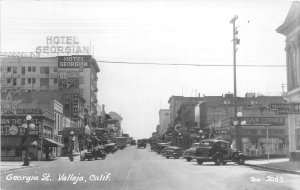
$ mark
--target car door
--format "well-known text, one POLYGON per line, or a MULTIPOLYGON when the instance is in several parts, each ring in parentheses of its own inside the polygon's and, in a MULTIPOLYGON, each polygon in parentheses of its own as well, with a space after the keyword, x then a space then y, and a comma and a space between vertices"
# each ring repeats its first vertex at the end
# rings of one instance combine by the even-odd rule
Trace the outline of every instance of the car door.
POLYGON ((230 148, 229 143, 224 142, 220 142, 220 151, 222 154, 224 159, 229 159, 231 155, 230 154, 231 150, 230 152, 230 148))

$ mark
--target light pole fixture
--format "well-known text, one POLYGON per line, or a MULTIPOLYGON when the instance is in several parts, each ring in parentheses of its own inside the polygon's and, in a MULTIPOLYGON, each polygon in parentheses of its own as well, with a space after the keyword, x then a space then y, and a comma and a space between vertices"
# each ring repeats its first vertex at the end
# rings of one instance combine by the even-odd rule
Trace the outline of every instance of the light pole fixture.
POLYGON ((242 151, 242 147, 241 134, 241 126, 246 125, 246 121, 244 120, 242 120, 242 112, 238 112, 236 115, 236 117, 234 121, 233 122, 234 127, 235 125, 236 131, 236 144, 237 150, 242 151))
POLYGON ((32 124, 32 119, 31 115, 27 115, 26 118, 26 124, 24 124, 21 126, 25 128, 26 143, 26 147, 24 161, 23 166, 28 166, 30 165, 29 150, 29 129, 34 127, 34 124, 32 124))
POLYGON ((70 132, 69 147, 69 157, 70 161, 73 161, 73 148, 75 139, 74 132, 72 129, 70 132))

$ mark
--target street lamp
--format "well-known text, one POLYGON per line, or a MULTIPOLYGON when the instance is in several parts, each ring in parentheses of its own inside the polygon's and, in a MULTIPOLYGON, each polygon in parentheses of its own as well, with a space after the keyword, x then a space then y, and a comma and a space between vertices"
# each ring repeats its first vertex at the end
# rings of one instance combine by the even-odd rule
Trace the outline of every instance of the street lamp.
POLYGON ((73 130, 71 131, 70 132, 69 147, 69 157, 70 161, 73 161, 73 148, 75 140, 74 131, 73 130))
POLYGON ((24 124, 21 126, 25 128, 26 143, 26 147, 25 154, 24 162, 23 166, 29 166, 30 162, 29 153, 29 132, 30 128, 34 128, 35 127, 33 123, 32 125, 32 119, 31 115, 27 115, 26 118, 26 124, 24 124))
POLYGON ((241 126, 246 125, 246 121, 244 120, 242 120, 242 112, 238 112, 236 115, 236 120, 233 121, 233 125, 235 126, 236 130, 236 144, 237 150, 242 151, 242 147, 241 144, 242 146, 241 137, 241 126))

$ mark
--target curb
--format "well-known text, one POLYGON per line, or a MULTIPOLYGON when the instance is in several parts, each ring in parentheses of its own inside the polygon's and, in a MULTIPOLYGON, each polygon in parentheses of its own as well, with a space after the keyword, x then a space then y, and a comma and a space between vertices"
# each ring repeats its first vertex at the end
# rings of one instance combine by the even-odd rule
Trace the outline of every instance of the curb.
POLYGON ((1 169, 0 171, 1 173, 10 171, 19 170, 28 169, 40 166, 38 165, 32 165, 34 166, 21 167, 15 168, 1 169))
POLYGON ((282 172, 293 174, 300 175, 300 172, 294 171, 283 169, 276 168, 272 167, 264 166, 260 165, 248 164, 245 163, 244 165, 252 167, 265 169, 270 170, 282 172))

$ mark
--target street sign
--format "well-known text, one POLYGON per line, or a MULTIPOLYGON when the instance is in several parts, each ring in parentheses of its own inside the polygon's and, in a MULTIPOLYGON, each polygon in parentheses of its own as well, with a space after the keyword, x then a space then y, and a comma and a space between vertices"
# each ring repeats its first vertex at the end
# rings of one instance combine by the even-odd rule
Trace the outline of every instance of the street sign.
POLYGON ((269 109, 277 112, 277 114, 299 114, 300 112, 300 103, 273 103, 269 104, 269 109))
POLYGON ((215 127, 214 132, 217 134, 228 134, 228 130, 226 129, 216 129, 215 127))

